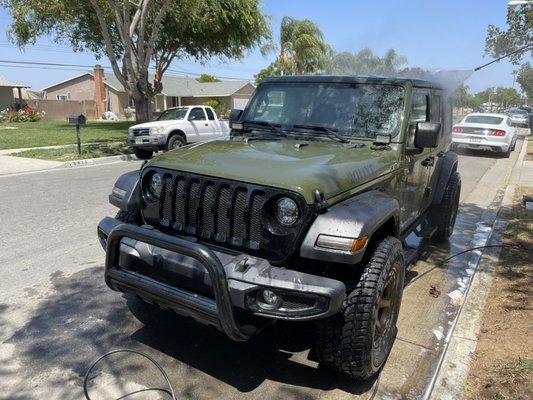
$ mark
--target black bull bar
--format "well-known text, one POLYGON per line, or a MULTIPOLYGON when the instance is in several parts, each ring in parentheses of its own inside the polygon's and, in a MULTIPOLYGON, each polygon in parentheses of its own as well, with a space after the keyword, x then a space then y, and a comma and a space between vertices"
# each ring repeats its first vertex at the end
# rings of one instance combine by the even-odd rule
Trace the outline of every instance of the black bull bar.
POLYGON ((255 332, 255 328, 250 326, 239 326, 234 317, 228 284, 224 268, 217 256, 208 248, 200 244, 152 230, 129 224, 120 224, 112 229, 107 239, 105 271, 106 284, 113 289, 125 288, 135 292, 142 292, 142 297, 152 298, 164 306, 165 298, 173 308, 180 308, 181 313, 192 316, 209 324, 219 326, 227 336, 236 341, 247 341, 255 332), (120 244, 122 238, 129 238, 172 251, 195 259, 205 267, 211 279, 215 300, 209 299, 181 289, 162 285, 155 280, 131 271, 124 271, 119 268, 120 244))

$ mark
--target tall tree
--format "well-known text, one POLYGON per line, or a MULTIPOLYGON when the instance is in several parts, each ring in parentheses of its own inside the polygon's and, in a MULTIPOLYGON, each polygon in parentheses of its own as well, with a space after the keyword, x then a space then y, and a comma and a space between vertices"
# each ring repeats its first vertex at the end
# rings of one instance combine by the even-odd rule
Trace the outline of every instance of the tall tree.
POLYGON ((162 77, 176 57, 189 56, 201 61, 215 56, 225 59, 242 57, 246 50, 263 43, 270 35, 267 21, 259 8, 259 0, 183 0, 177 1, 165 0, 0 0, 0 4, 10 11, 13 18, 10 34, 11 38, 21 47, 34 43, 39 36, 52 36, 56 42, 69 43, 75 51, 85 50, 94 53, 98 59, 106 55, 115 75, 129 95, 135 102, 137 121, 144 121, 152 118, 152 97, 163 90, 162 77), (153 77, 148 76, 150 66, 154 69, 153 77))
POLYGON ((533 69, 528 61, 527 63, 523 64, 521 68, 518 71, 516 79, 527 98, 529 103, 532 104, 533 102, 533 69))
POLYGON ((256 75, 256 81, 264 79, 264 77, 272 75, 299 75, 315 73, 325 69, 327 65, 327 55, 330 49, 324 39, 323 34, 319 27, 313 22, 307 19, 299 20, 286 16, 282 19, 280 30, 279 43, 275 44, 271 42, 262 47, 262 52, 265 54, 272 52, 276 52, 277 56, 276 60, 263 70, 256 75))
MULTIPOLYGON (((504 30, 492 24, 488 26, 485 47, 486 53, 494 57, 498 57, 512 52, 529 45, 533 45, 533 2, 526 4, 508 7, 507 16, 507 21, 508 29, 504 30)), ((528 50, 524 50, 510 56, 509 59, 515 65, 519 64, 524 55, 528 53, 533 55, 533 47, 528 50)))
POLYGON ((332 74, 347 75, 353 74, 374 75, 396 75, 407 63, 406 57, 400 55, 393 49, 389 49, 383 58, 374 54, 370 48, 365 48, 356 53, 344 52, 333 54, 330 61, 330 65, 329 69, 332 74))

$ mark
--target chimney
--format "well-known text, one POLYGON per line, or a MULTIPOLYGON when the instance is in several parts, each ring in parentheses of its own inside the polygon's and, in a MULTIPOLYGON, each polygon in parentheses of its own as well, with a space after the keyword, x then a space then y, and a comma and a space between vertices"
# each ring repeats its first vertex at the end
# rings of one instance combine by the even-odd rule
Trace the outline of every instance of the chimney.
POLYGON ((95 65, 94 70, 94 82, 95 88, 94 92, 95 108, 95 119, 101 119, 103 114, 105 111, 105 99, 104 76, 104 70, 101 65, 95 65))

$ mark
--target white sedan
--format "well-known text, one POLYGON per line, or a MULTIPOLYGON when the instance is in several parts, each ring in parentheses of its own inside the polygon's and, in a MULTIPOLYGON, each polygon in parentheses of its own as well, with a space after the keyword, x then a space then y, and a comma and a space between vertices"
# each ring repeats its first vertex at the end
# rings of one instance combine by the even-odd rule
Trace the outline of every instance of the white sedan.
POLYGON ((453 126, 452 139, 452 145, 454 149, 461 147, 466 147, 472 149, 481 149, 490 150, 503 153, 507 158, 514 149, 517 137, 516 129, 511 123, 508 115, 504 114, 474 113, 468 115, 459 123, 453 126))

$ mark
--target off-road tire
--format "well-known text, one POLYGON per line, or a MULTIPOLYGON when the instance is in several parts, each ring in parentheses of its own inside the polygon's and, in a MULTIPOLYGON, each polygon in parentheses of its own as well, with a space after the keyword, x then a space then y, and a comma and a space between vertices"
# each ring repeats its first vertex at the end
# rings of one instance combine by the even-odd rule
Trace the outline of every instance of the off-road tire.
POLYGON ((138 159, 144 160, 152 158, 154 151, 152 150, 147 150, 136 147, 135 148, 134 146, 133 151, 135 155, 138 159))
POLYGON ((141 225, 142 223, 142 219, 140 214, 138 210, 130 211, 120 210, 117 214, 115 218, 116 219, 120 221, 125 223, 132 224, 141 225))
POLYGON ((440 203, 432 208, 430 217, 432 225, 437 228, 431 239, 439 242, 446 241, 452 235, 456 219, 461 188, 461 179, 459 173, 455 170, 451 175, 447 183, 443 197, 440 203))
POLYGON ((396 323, 401 302, 403 290, 405 271, 405 261, 401 242, 396 237, 388 236, 381 240, 374 249, 358 283, 355 288, 348 293, 343 305, 342 312, 332 317, 317 321, 317 342, 316 347, 318 359, 322 365, 331 368, 358 380, 368 379, 382 368, 390 352, 397 332, 396 323), (391 284, 395 289, 390 302, 390 311, 381 335, 377 329, 377 322, 380 316, 383 317, 381 303, 387 299, 382 296, 391 284), (375 342, 379 337, 379 347, 375 342))
POLYGON ((185 139, 181 136, 179 135, 175 135, 169 138, 167 145, 167 150, 171 150, 184 146, 186 143, 185 139))

